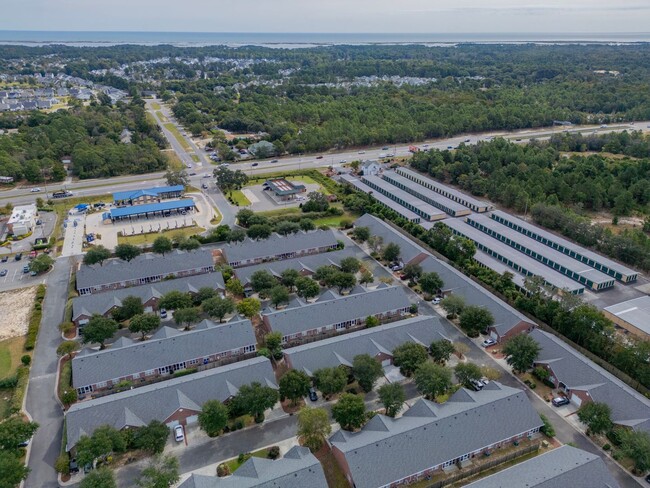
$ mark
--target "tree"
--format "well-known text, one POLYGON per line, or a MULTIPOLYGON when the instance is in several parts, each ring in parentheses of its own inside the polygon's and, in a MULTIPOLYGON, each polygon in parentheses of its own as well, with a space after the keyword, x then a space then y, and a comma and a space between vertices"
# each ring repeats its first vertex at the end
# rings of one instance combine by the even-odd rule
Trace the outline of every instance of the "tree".
POLYGON ((310 231, 315 229, 315 225, 313 220, 308 218, 304 218, 299 221, 299 223, 300 229, 304 231, 310 231))
POLYGON ((85 254, 83 259, 83 263, 87 265, 93 265, 99 263, 101 267, 104 261, 109 258, 111 255, 110 251, 101 245, 97 245, 90 248, 85 254))
POLYGON ((428 356, 426 348, 420 344, 412 342, 407 342, 396 347, 393 351, 393 363, 400 368, 400 372, 405 376, 411 376, 413 373, 419 366, 427 361, 428 356))
POLYGON ((341 259, 340 264, 340 270, 346 273, 356 274, 360 270, 361 266, 361 262, 357 258, 353 256, 349 256, 341 259))
POLYGON ((238 224, 247 229, 250 225, 251 220, 256 215, 253 211, 249 209, 242 209, 237 212, 236 217, 238 224))
POLYGON ((418 282, 422 291, 430 295, 434 295, 438 293, 442 288, 444 284, 442 280, 437 273, 433 272, 422 273, 419 277, 418 282))
POLYGON ((368 227, 362 227, 364 226, 360 227, 355 227, 352 231, 352 235, 355 240, 362 243, 366 241, 370 238, 370 231, 368 227))
POLYGON ((80 345, 77 341, 71 340, 67 340, 58 345, 56 352, 58 356, 63 356, 67 355, 70 360, 72 359, 72 353, 80 349, 80 345))
POLYGON ((239 313, 250 319, 259 313, 261 309, 261 305, 260 301, 254 298, 245 298, 239 302, 236 307, 238 312, 239 313))
POLYGON ((122 243, 124 244, 119 244, 115 247, 114 252, 115 256, 125 261, 129 262, 136 257, 141 254, 141 249, 137 246, 126 243, 122 243))
POLYGON ((258 293, 265 290, 269 290, 278 284, 277 280, 269 271, 265 270, 258 270, 251 275, 250 279, 250 283, 253 290, 258 293))
POLYGON ((302 438, 304 444, 314 452, 320 449, 328 436, 331 432, 331 427, 329 417, 327 411, 322 408, 318 408, 302 407, 298 414, 298 428, 297 435, 302 438))
POLYGON ((216 290, 210 286, 206 286, 201 288, 193 295, 193 303, 196 305, 200 305, 205 301, 211 298, 218 296, 218 294, 216 290))
POLYGON ((326 211, 329 207, 329 203, 326 195, 317 191, 313 191, 307 195, 308 201, 302 205, 302 212, 322 212, 326 211))
POLYGON ((223 298, 219 296, 214 297, 204 301, 201 306, 202 310, 212 318, 217 319, 221 322, 226 315, 234 312, 235 308, 235 304, 233 300, 229 298, 223 298))
MULTIPOLYGON (((215 169, 213 173, 218 187, 225 192, 240 189, 248 182, 248 176, 240 170, 233 171, 224 166, 220 166, 215 169)), ((222 148, 228 149, 228 146, 220 145, 219 151, 223 159, 226 159, 224 154, 222 154, 222 148)))
POLYGON ((160 316, 153 314, 148 314, 139 314, 132 317, 129 323, 129 331, 135 333, 141 333, 141 340, 144 341, 147 334, 157 329, 160 325, 160 316))
POLYGON ((328 281, 331 286, 336 286, 340 294, 344 289, 352 289, 356 284, 356 278, 353 274, 340 271, 333 274, 328 281))
POLYGON ((401 252, 400 246, 395 243, 388 243, 384 248, 382 252, 382 257, 385 261, 392 262, 396 261, 399 259, 401 252))
POLYGON ((304 277, 300 276, 302 277, 297 278, 295 283, 296 289, 296 293, 301 297, 307 299, 313 298, 319 295, 320 291, 320 287, 318 283, 312 279, 308 277, 304 277))
POLYGON ((280 283, 291 291, 295 285, 297 280, 301 275, 296 269, 288 268, 281 273, 280 283))
POLYGON ((269 238, 273 231, 272 227, 267 224, 255 224, 250 226, 250 227, 247 231, 247 236, 254 240, 261 240, 269 238))
POLYGON ((491 313, 487 308, 475 306, 466 306, 459 316, 459 326, 471 337, 476 337, 480 331, 485 330, 489 327, 494 324, 494 319, 491 313))
POLYGON ((295 222, 286 221, 282 221, 276 225, 275 230, 278 234, 285 236, 296 233, 300 231, 300 224, 295 222))
POLYGON ((387 416, 394 417, 398 413, 405 401, 405 394, 402 385, 398 383, 387 383, 378 388, 378 395, 381 402, 384 407, 387 416))
POLYGON ((634 463, 636 472, 640 474, 644 473, 650 469, 650 433, 625 429, 621 431, 621 450, 623 454, 631 459, 634 463))
POLYGON ((607 404, 593 401, 583 404, 578 411, 578 417, 588 428, 588 432, 595 434, 599 434, 608 431, 613 425, 611 418, 611 409, 607 404))
POLYGON ((292 405, 296 405, 298 400, 308 394, 309 389, 311 386, 310 378, 304 372, 296 370, 290 370, 281 377, 279 381, 279 391, 281 399, 287 399, 291 400, 292 405))
POLYGON ((364 284, 369 284, 373 283, 374 279, 374 278, 371 272, 367 270, 363 270, 359 279, 359 283, 363 285, 364 284))
POLYGON ((166 180, 168 186, 174 186, 181 185, 185 187, 189 184, 189 177, 187 171, 183 170, 178 171, 174 171, 170 169, 166 173, 164 177, 166 180))
POLYGON ((317 268, 313 275, 313 279, 319 282, 327 283, 331 278, 337 271, 333 266, 324 265, 317 268))
POLYGON ((164 254, 172 251, 172 241, 168 238, 164 236, 158 236, 154 241, 152 245, 152 251, 157 254, 166 255, 164 254))
POLYGON ((137 486, 144 488, 169 488, 177 483, 180 479, 179 470, 179 463, 177 458, 171 455, 159 456, 152 460, 149 464, 142 472, 140 477, 137 481, 137 486))
POLYGON ((459 295, 451 294, 441 300, 440 305, 445 311, 449 316, 452 319, 461 314, 465 308, 466 304, 464 298, 459 295))
POLYGON ((275 359, 280 359, 282 356, 282 333, 279 331, 275 331, 267 334, 264 339, 266 347, 267 347, 271 354, 275 359))
POLYGON ((370 250, 374 253, 378 253, 381 248, 383 244, 383 239, 381 236, 371 235, 367 240, 370 250))
POLYGON ((152 454, 158 454, 163 452, 168 437, 171 429, 163 423, 157 420, 152 420, 148 425, 135 430, 133 436, 133 445, 138 449, 144 450, 152 454))
POLYGON ((422 268, 420 265, 412 263, 408 263, 403 268, 402 272, 408 280, 415 281, 422 275, 422 268))
POLYGON ((495 368, 490 366, 483 366, 481 367, 482 377, 484 377, 488 379, 488 380, 493 381, 498 380, 501 376, 501 372, 495 368))
POLYGON ((30 470, 19 457, 17 454, 4 450, 0 450, 0 473, 2 473, 2 477, 0 477, 0 488, 14 488, 27 478, 30 470))
POLYGON ((172 290, 162 296, 158 302, 158 308, 163 308, 167 310, 176 310, 184 308, 189 308, 193 306, 193 302, 191 297, 188 293, 182 292, 178 290, 172 290))
POLYGON ((286 287, 281 285, 277 285, 269 290, 269 297, 271 302, 273 306, 277 308, 280 304, 289 302, 289 293, 286 287))
POLYGON ((365 404, 362 397, 347 393, 343 393, 336 404, 332 406, 332 417, 340 424, 342 429, 351 431, 361 427, 365 422, 367 417, 366 414, 365 404))
POLYGON ((235 278, 231 278, 225 285, 226 290, 232 295, 236 297, 244 296, 244 288, 242 284, 239 280, 235 278))
POLYGON ((526 334, 520 334, 515 336, 506 343, 502 351, 506 356, 507 363, 512 367, 515 372, 522 373, 528 370, 533 364, 540 352, 541 348, 533 338, 526 334))
POLYGON ((273 388, 267 386, 263 386, 258 382, 254 382, 249 385, 242 385, 239 389, 238 393, 231 400, 229 405, 233 414, 249 414, 254 417, 257 423, 261 423, 264 419, 264 412, 268 409, 272 408, 277 402, 279 398, 278 391, 273 388))
POLYGON ((433 342, 430 346, 430 353, 433 359, 436 363, 443 364, 447 362, 453 353, 455 349, 453 343, 446 339, 442 339, 433 342))
POLYGON ((192 324, 199 322, 200 318, 200 313, 198 308, 194 307, 180 309, 173 311, 173 317, 177 324, 181 325, 185 325, 184 329, 188 331, 192 324))
POLYGON ((455 342, 453 343, 454 349, 459 358, 461 359, 465 356, 464 355, 468 353, 470 349, 468 345, 462 342, 455 342))
POLYGON ((480 380, 482 376, 482 371, 480 367, 475 364, 471 363, 459 363, 454 369, 455 374, 457 379, 464 387, 471 388, 472 386, 472 380, 480 380))
POLYGON ((180 239, 177 245, 178 249, 185 251, 192 251, 200 248, 201 244, 196 238, 192 237, 180 239))
POLYGON ((12 416, 0 423, 0 450, 16 451, 19 448, 21 443, 25 442, 32 438, 39 426, 37 423, 23 420, 20 416, 12 416))
POLYGON ((80 488, 117 488, 115 477, 112 471, 106 467, 101 467, 91 471, 85 475, 80 484, 80 488))
POLYGON ((347 383, 348 376, 346 371, 341 367, 333 367, 329 368, 324 368, 314 371, 314 381, 316 386, 323 394, 326 397, 342 391, 347 383))
POLYGON ((378 318, 374 316, 368 316, 365 320, 365 326, 366 328, 370 328, 378 326, 380 322, 378 318))
POLYGON ((144 313, 144 308, 142 301, 140 297, 130 296, 126 296, 122 301, 122 305, 112 311, 112 318, 119 322, 127 320, 131 318, 136 315, 144 313))
POLYGON ((40 254, 30 262, 29 267, 30 271, 37 273, 43 273, 48 271, 52 267, 54 263, 54 259, 47 254, 40 254))
POLYGON ((118 325, 114 320, 95 314, 90 319, 88 323, 81 329, 82 343, 94 343, 96 342, 100 344, 100 349, 105 349, 105 341, 111 338, 118 329, 118 325))
POLYGON ((201 411, 198 416, 198 421, 200 426, 206 433, 210 437, 217 437, 219 434, 227 424, 229 416, 228 408, 222 403, 217 400, 209 400, 204 403, 201 411))
POLYGON ((383 370, 381 364, 374 358, 367 354, 362 354, 354 357, 352 371, 354 377, 358 382, 361 388, 366 392, 370 392, 373 388, 374 384, 379 377, 383 374, 383 370))
POLYGON ((419 392, 430 400, 434 400, 436 396, 444 394, 452 385, 452 374, 450 369, 434 363, 423 363, 416 369, 414 376, 416 386, 419 392))

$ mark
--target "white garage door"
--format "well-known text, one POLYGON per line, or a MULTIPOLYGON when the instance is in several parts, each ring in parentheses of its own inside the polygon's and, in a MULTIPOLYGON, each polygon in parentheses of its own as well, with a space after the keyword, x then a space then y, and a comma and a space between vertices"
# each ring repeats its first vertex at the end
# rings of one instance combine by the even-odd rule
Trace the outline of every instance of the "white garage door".
POLYGON ((388 366, 391 365, 391 361, 390 359, 386 359, 381 362, 382 367, 388 366))
POLYGON ((572 395, 571 398, 571 402, 575 404, 576 406, 580 407, 582 402, 581 398, 580 397, 576 395, 572 395))
POLYGON ((178 420, 175 420, 168 423, 167 422, 167 426, 173 429, 175 426, 180 424, 178 420))
POLYGON ((153 313, 153 307, 151 306, 149 306, 144 309, 145 314, 146 313, 153 313))
POLYGON ((198 415, 194 415, 186 418, 186 425, 190 425, 194 424, 198 422, 198 415))
POLYGON ((494 340, 497 341, 499 340, 499 336, 498 335, 495 331, 491 331, 490 333, 490 337, 494 340))

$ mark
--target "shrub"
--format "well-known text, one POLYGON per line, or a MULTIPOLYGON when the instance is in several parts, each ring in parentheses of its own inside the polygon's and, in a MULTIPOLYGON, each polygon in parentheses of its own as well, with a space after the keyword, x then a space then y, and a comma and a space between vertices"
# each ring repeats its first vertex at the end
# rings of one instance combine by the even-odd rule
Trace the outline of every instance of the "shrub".
POLYGON ((15 374, 14 376, 8 377, 0 380, 0 389, 6 389, 15 388, 17 384, 18 380, 17 376, 15 374))
POLYGON ((175 378, 187 375, 194 373, 198 371, 197 368, 186 368, 188 369, 179 370, 175 371, 172 376, 175 378))
POLYGON ((606 434, 607 439, 615 446, 621 446, 620 429, 614 428, 609 430, 606 434))
POLYGON ((604 444, 602 448, 604 449, 602 450, 609 451, 611 449, 611 445, 609 443, 605 443, 607 444, 604 444))
POLYGON ((239 464, 243 464, 246 461, 252 457, 252 454, 250 453, 240 453, 238 457, 238 462, 239 464))
POLYGON ((70 475, 69 458, 68 454, 64 453, 59 456, 56 461, 54 467, 55 467, 55 471, 64 475, 70 475))
POLYGON ((274 460, 278 458, 280 454, 280 450, 279 446, 272 446, 269 450, 268 454, 268 458, 269 458, 274 460))
POLYGON ((21 357, 21 361, 24 366, 29 366, 31 362, 31 356, 26 354, 21 357))
POLYGON ((218 465, 217 470, 217 476, 220 477, 224 477, 230 475, 230 471, 227 464, 226 463, 222 463, 218 465))
POLYGON ((24 396, 26 391, 27 385, 29 378, 29 367, 20 367, 16 374, 17 380, 16 384, 11 401, 10 408, 11 413, 15 413, 19 412, 22 408, 24 396))
POLYGON ((555 436, 555 432, 553 427, 552 425, 546 416, 542 415, 540 415, 540 417, 543 423, 543 425, 540 429, 540 433, 541 432, 548 437, 551 438, 555 436))

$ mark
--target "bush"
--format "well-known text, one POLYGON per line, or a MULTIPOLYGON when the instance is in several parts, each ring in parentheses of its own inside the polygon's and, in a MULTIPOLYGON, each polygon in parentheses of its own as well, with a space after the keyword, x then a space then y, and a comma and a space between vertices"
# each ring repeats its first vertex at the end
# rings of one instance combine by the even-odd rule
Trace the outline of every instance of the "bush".
POLYGON ((607 439, 615 446, 620 446, 621 444, 620 432, 620 428, 614 428, 609 430, 606 434, 607 439))
POLYGON ((36 294, 36 299, 29 322, 27 336, 25 343, 25 350, 29 351, 34 349, 40 326, 42 315, 41 304, 45 296, 46 288, 42 284, 38 286, 36 294))
POLYGON ((15 374, 14 376, 8 377, 0 380, 0 389, 6 389, 15 388, 17 384, 18 380, 17 376, 15 374))
POLYGON ((64 475, 70 475, 69 458, 68 453, 64 453, 59 456, 56 461, 54 467, 55 467, 55 471, 64 475))
POLYGON ((29 366, 31 363, 31 356, 26 354, 21 357, 21 361, 24 366, 29 366))
POLYGON ((280 450, 279 446, 272 446, 269 450, 267 457, 274 460, 278 458, 280 454, 280 450))
POLYGON ((199 370, 196 368, 186 368, 188 369, 179 370, 175 371, 172 376, 175 378, 191 374, 196 372, 199 370))
POLYGON ((59 325, 59 329, 63 334, 67 334, 75 330, 75 326, 73 322, 63 322, 59 325))
POLYGON ((553 427, 552 425, 546 416, 542 415, 540 415, 541 420, 543 421, 543 425, 540 429, 540 433, 541 432, 545 435, 550 438, 552 438, 555 436, 555 432, 553 427))
POLYGON ((218 465, 217 470, 217 476, 219 477, 223 477, 227 476, 231 474, 227 464, 226 463, 222 463, 218 465))
POLYGON ((607 444, 604 444, 602 448, 604 449, 602 450, 609 451, 611 449, 611 445, 609 443, 605 443, 607 444))
POLYGON ((525 380, 524 383, 531 389, 535 389, 536 387, 536 383, 534 381, 530 380, 525 380))
POLYGON ((252 455, 251 453, 240 453, 237 460, 239 464, 242 464, 253 456, 252 455))
POLYGON ((16 386, 14 390, 10 405, 10 409, 11 413, 16 413, 22 410, 23 401, 27 386, 29 378, 29 367, 20 367, 16 374, 17 379, 16 386))

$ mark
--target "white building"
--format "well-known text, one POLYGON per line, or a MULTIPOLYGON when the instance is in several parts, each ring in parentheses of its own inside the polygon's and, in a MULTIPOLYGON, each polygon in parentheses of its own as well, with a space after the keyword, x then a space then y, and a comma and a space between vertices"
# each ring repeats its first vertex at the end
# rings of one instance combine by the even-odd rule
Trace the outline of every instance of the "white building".
POLYGON ((8 230, 16 236, 20 236, 25 235, 33 231, 37 216, 37 208, 35 204, 15 206, 12 211, 12 213, 7 223, 8 230))

